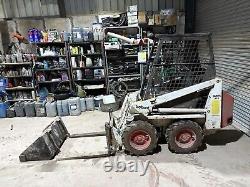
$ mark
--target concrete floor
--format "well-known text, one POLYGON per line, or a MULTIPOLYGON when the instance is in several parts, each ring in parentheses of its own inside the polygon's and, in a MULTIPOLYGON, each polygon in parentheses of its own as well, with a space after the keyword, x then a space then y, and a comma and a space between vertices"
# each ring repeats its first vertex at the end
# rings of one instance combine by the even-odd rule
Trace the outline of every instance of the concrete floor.
MULTIPOLYGON (((0 119, 0 186, 95 186, 102 186, 106 185, 111 186, 148 186, 152 187, 161 186, 195 186, 199 187, 204 186, 249 186, 250 182, 250 138, 244 135, 240 132, 234 129, 223 130, 216 134, 207 137, 207 146, 203 148, 200 152, 188 155, 184 155, 174 154, 169 151, 166 144, 160 145, 161 151, 155 154, 143 157, 133 157, 119 153, 116 157, 86 160, 78 160, 58 161, 62 158, 100 152, 105 152, 105 139, 101 137, 97 138, 71 139, 66 141, 62 148, 62 152, 52 161, 47 161, 20 163, 18 157, 20 153, 24 150, 40 135, 42 131, 54 118, 15 118, 13 119, 0 119), (139 164, 138 172, 131 172, 127 170, 123 172, 118 172, 115 170, 108 172, 104 172, 104 162, 109 161, 115 164, 117 160, 127 164, 133 161, 139 164), (150 163, 145 175, 141 176, 142 172, 142 168, 140 164, 147 164, 149 159, 150 163)), ((64 117, 63 119, 70 133, 80 133, 98 131, 102 131, 104 126, 104 122, 108 120, 108 114, 99 112, 87 112, 78 117, 64 117)))

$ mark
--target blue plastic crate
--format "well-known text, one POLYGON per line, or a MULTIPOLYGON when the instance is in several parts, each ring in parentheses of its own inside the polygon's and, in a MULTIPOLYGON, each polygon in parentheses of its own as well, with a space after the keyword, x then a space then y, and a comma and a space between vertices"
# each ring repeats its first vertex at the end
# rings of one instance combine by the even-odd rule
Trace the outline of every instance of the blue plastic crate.
POLYGON ((6 89, 8 85, 8 79, 3 77, 0 77, 0 92, 5 92, 6 89))

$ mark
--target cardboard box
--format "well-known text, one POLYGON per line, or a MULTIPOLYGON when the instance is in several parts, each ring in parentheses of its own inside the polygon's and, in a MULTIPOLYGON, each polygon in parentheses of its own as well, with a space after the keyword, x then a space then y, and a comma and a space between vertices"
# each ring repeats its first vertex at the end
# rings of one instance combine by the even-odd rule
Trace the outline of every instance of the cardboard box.
POLYGON ((127 12, 137 12, 138 10, 138 9, 137 5, 132 5, 134 6, 128 6, 127 8, 127 12))
POLYGON ((138 22, 142 24, 146 24, 147 23, 146 16, 146 12, 142 11, 143 12, 138 12, 138 22))
POLYGON ((173 26, 177 24, 177 15, 175 10, 173 9, 164 9, 166 10, 161 10, 160 17, 161 15, 161 24, 165 26, 173 26))
POLYGON ((161 18, 160 14, 154 14, 154 21, 155 25, 161 25, 161 18))
POLYGON ((129 16, 128 19, 128 25, 133 25, 138 24, 138 20, 137 16, 129 16))
POLYGON ((148 25, 154 25, 154 15, 152 11, 151 12, 147 12, 147 15, 148 25))

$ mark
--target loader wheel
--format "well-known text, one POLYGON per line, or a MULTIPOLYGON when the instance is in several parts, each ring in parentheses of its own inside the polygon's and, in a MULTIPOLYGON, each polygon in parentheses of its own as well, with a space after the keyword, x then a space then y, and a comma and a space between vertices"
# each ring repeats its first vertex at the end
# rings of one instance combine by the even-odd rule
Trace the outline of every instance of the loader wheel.
POLYGON ((128 154, 140 156, 141 155, 145 155, 149 154, 153 152, 157 146, 157 141, 158 141, 156 129, 149 123, 144 121, 135 121, 128 125, 125 129, 123 135, 123 144, 125 148, 125 150, 128 154))
POLYGON ((173 152, 177 153, 186 154, 191 153, 197 151, 200 146, 202 145, 203 135, 202 128, 196 123, 192 121, 186 120, 188 121, 179 121, 172 124, 166 135, 168 138, 168 143, 169 149, 173 152))

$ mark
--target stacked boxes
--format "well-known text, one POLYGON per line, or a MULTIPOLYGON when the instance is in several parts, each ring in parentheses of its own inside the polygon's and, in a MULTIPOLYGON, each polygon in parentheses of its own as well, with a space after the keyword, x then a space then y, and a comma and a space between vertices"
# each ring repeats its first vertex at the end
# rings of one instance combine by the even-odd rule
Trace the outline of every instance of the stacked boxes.
POLYGON ((138 25, 138 10, 137 5, 132 5, 134 6, 129 6, 127 9, 127 13, 128 23, 129 27, 131 25, 138 25))

